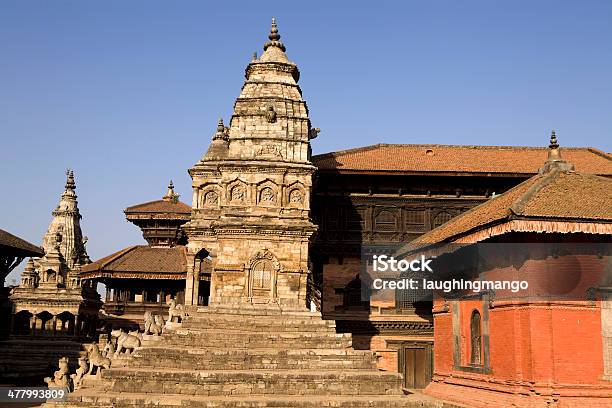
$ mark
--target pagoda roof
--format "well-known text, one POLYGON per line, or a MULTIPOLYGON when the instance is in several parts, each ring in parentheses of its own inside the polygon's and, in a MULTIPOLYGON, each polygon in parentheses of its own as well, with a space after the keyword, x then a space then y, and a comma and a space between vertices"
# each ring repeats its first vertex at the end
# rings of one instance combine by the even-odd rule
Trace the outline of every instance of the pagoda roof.
POLYGON ((124 211, 127 216, 131 215, 146 214, 172 214, 180 216, 179 218, 183 218, 189 219, 191 212, 191 206, 179 201, 173 201, 161 199, 131 206, 126 208, 124 211))
MULTIPOLYGON (((176 280, 185 279, 187 269, 186 246, 162 247, 153 247, 145 245, 138 245, 126 248, 109 255, 83 267, 80 275, 82 279, 111 278, 136 279, 171 279, 176 280)), ((205 259, 202 263, 201 271, 210 271, 210 260, 205 259)))
MULTIPOLYGON (((327 153, 313 156, 311 161, 322 172, 359 173, 438 174, 458 175, 463 174, 476 174, 493 175, 510 174, 531 175, 536 174, 547 156, 547 149, 543 147, 494 146, 441 145, 433 144, 378 144, 358 148, 327 153)), ((612 176, 612 155, 591 147, 571 147, 563 149, 564 158, 575 165, 576 171, 607 176, 612 176)))
MULTIPOLYGON (((612 178, 580 173, 568 168, 553 167, 519 184, 513 188, 463 213, 437 228, 417 238, 410 244, 419 247, 445 242, 450 243, 471 243, 481 241, 494 236, 510 232, 580 233, 595 234, 612 234, 612 178)), ((568 156, 565 148, 562 155, 568 156)))
POLYGON ((3 253, 9 253, 18 256, 27 257, 25 256, 39 257, 43 256, 44 252, 42 248, 34 245, 25 240, 14 235, 4 230, 0 229, 0 251, 3 253))

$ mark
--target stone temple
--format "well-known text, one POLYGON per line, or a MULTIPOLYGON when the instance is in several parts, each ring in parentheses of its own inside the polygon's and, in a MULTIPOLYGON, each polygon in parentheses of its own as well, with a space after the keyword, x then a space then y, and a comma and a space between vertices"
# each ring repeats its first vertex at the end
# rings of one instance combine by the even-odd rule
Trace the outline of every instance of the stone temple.
MULTIPOLYGON (((67 407, 172 407, 460 407, 413 391, 463 375, 461 385, 486 384, 495 377, 472 376, 475 367, 435 376, 434 361, 446 361, 448 352, 440 350, 451 335, 437 332, 438 346, 434 344, 434 318, 445 321, 432 302, 419 302, 399 292, 393 300, 373 301, 361 298, 361 247, 368 244, 409 242, 477 209, 538 174, 551 149, 540 147, 416 145, 376 145, 313 156, 309 142, 320 133, 312 124, 298 83, 300 75, 297 65, 289 60, 274 20, 262 56, 255 56, 245 69, 246 79, 227 125, 220 119, 205 155, 189 169, 193 190, 191 207, 180 202, 171 187, 163 199, 130 207, 125 212, 127 219, 141 228, 148 245, 136 245, 80 267, 80 278, 91 287, 100 282, 108 287, 102 317, 115 328, 139 325, 144 334, 114 330, 111 337, 99 325, 100 350, 114 337, 118 344, 131 344, 127 353, 114 351, 111 367, 83 380, 67 402, 56 404, 67 407), (154 335, 159 321, 151 319, 152 314, 163 315, 167 321, 162 335, 154 335)), ((611 178, 612 156, 594 148, 564 148, 563 155, 580 172, 611 178)), ((436 396, 451 399, 445 391, 436 396)), ((54 246, 44 250, 53 256, 54 246)), ((604 217, 596 223, 612 222, 604 217)))

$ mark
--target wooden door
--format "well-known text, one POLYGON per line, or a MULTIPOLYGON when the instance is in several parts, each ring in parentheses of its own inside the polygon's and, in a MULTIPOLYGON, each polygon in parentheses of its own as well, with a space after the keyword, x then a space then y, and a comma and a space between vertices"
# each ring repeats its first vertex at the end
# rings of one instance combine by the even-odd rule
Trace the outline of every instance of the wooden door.
POLYGON ((426 387, 431 380, 432 374, 432 362, 431 345, 427 343, 420 344, 419 343, 403 345, 400 349, 399 357, 400 371, 404 377, 404 387, 411 389, 422 389, 426 387))

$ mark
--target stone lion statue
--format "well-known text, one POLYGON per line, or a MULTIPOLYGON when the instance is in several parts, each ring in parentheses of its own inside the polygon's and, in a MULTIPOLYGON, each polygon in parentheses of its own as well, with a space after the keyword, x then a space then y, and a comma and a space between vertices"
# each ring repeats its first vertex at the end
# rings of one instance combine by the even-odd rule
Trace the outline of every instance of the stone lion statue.
POLYGON ((173 322, 173 318, 178 318, 178 322, 182 322, 186 316, 183 305, 177 304, 175 300, 171 299, 169 303, 168 320, 169 322, 173 322))
POLYGON ((127 333, 121 329, 111 330, 111 337, 117 337, 116 350, 114 354, 114 358, 117 358, 125 349, 125 355, 129 356, 134 349, 138 348, 141 344, 141 340, 137 334, 127 333))
POLYGON ((49 388, 55 387, 56 388, 66 388, 70 389, 71 381, 69 373, 69 369, 68 365, 69 361, 67 357, 61 357, 58 362, 59 369, 54 372, 53 378, 47 376, 44 380, 49 388))
POLYGON ((78 360, 78 366, 75 373, 70 376, 73 382, 73 385, 75 390, 80 388, 82 384, 83 378, 88 370, 87 357, 80 357, 78 360))
POLYGON ((150 311, 146 311, 144 315, 144 334, 150 334, 160 336, 162 332, 164 324, 163 317, 157 314, 153 315, 150 311))
POLYGON ((101 367, 106 369, 110 368, 111 362, 110 358, 104 357, 101 353, 97 344, 94 343, 89 346, 88 353, 89 369, 87 373, 90 376, 95 366, 97 369, 97 375, 99 375, 101 371, 101 367))

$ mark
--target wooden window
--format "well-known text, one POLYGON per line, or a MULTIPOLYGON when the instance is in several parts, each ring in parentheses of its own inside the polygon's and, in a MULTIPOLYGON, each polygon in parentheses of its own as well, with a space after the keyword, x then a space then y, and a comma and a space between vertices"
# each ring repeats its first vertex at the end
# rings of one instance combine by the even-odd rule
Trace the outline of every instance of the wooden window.
POLYGON ((450 213, 446 212, 440 212, 434 217, 432 228, 436 228, 451 220, 453 217, 450 213))
POLYGON ((425 210, 407 210, 406 213, 405 224, 407 232, 425 232, 425 210))
POLYGON ((273 268, 272 264, 266 260, 261 260, 253 265, 252 272, 252 288, 255 290, 271 290, 271 284, 273 268))
POLYGON ((377 215, 375 219, 375 230, 383 232, 392 232, 397 230, 396 218, 392 212, 388 210, 381 210, 377 215))
POLYGON ((476 309, 472 313, 470 321, 471 352, 471 356, 470 361, 472 365, 482 365, 482 348, 481 325, 481 317, 480 313, 476 309))

